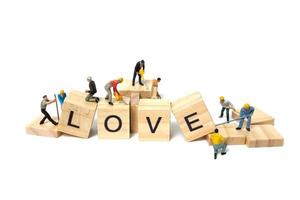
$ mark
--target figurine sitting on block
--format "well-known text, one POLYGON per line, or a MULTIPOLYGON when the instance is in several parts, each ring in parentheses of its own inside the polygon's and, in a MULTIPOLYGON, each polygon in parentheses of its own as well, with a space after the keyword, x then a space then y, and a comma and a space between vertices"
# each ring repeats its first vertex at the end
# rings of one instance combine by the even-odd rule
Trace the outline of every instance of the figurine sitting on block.
POLYGON ((43 113, 44 117, 40 122, 41 125, 44 124, 45 120, 48 119, 52 124, 56 126, 58 123, 53 120, 50 115, 46 110, 47 105, 51 104, 57 101, 55 99, 51 101, 48 98, 46 94, 45 96, 44 94, 43 99, 40 106, 41 108, 41 112, 43 113))
POLYGON ((110 81, 105 85, 105 89, 107 93, 106 98, 105 96, 106 101, 107 99, 110 105, 114 105, 112 101, 112 95, 111 88, 113 88, 114 96, 115 96, 117 101, 120 101, 122 98, 117 88, 117 85, 123 82, 123 78, 118 78, 120 79, 110 81))
POLYGON ((94 94, 98 93, 97 92, 96 85, 94 81, 93 81, 91 76, 89 76, 88 75, 87 80, 89 83, 89 90, 86 90, 86 94, 87 92, 88 94, 85 99, 88 102, 94 102, 98 103, 99 99, 98 97, 94 97, 94 94))
POLYGON ((161 97, 158 91, 158 84, 159 84, 161 80, 162 79, 158 77, 157 79, 153 79, 152 84, 153 89, 152 94, 152 98, 157 99, 161 99, 161 97))
POLYGON ((140 60, 142 61, 137 62, 136 66, 135 66, 133 78, 132 82, 132 86, 135 86, 135 81, 137 74, 139 77, 139 83, 141 86, 145 85, 142 83, 142 79, 144 74, 145 68, 145 64, 144 60, 140 60))

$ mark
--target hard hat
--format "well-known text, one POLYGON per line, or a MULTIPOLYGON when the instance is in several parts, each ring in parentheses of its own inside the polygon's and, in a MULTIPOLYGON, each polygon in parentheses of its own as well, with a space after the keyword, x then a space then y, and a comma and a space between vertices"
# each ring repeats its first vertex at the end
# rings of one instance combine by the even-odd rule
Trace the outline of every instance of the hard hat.
POLYGON ((220 96, 219 98, 222 102, 223 100, 224 102, 225 98, 224 96, 220 96))
POLYGON ((91 75, 90 77, 89 75, 87 78, 87 81, 91 81, 92 79, 91 75))
POLYGON ((121 76, 118 80, 122 83, 123 82, 123 78, 121 76))
POLYGON ((251 106, 247 103, 245 103, 243 107, 245 109, 249 109, 250 107, 251 106))
POLYGON ((65 93, 63 89, 61 89, 60 92, 60 94, 64 94, 65 93))

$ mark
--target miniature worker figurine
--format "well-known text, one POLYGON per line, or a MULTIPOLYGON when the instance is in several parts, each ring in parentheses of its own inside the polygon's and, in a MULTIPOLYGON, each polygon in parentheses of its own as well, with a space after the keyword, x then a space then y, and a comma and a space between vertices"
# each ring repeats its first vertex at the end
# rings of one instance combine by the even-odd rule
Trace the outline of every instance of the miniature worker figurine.
POLYGON ((216 128, 213 134, 211 134, 211 142, 213 146, 214 150, 214 159, 217 159, 217 156, 220 151, 221 153, 221 155, 225 155, 226 153, 227 144, 225 144, 225 141, 223 136, 219 134, 219 130, 217 129, 216 128))
POLYGON ((93 81, 91 76, 89 76, 88 75, 87 80, 89 83, 89 90, 84 91, 87 93, 88 93, 88 94, 85 99, 88 102, 94 102, 98 103, 99 99, 98 97, 94 97, 94 94, 97 93, 96 85, 94 81, 93 81))
POLYGON ((136 66, 135 66, 133 78, 132 82, 132 86, 135 86, 135 81, 137 74, 139 77, 139 83, 142 87, 144 84, 142 82, 142 78, 144 74, 145 68, 145 64, 144 60, 140 60, 142 61, 137 62, 136 66))
POLYGON ((158 98, 161 99, 161 97, 158 91, 158 84, 160 83, 161 79, 162 78, 156 78, 158 79, 153 79, 152 83, 153 87, 153 91, 157 93, 155 95, 154 93, 154 98, 158 98))
POLYGON ((57 96, 61 106, 62 106, 66 97, 66 94, 64 90, 62 90, 64 89, 60 90, 60 92, 57 96))
POLYGON ((40 122, 41 125, 44 124, 45 120, 48 119, 52 124, 56 126, 58 123, 54 121, 46 110, 47 105, 54 103, 56 101, 55 99, 51 101, 48 99, 47 95, 44 95, 40 105, 41 109, 42 114, 43 112, 44 117, 40 122))
POLYGON ((234 106, 233 105, 229 100, 225 100, 225 98, 226 97, 222 96, 218 99, 220 99, 220 103, 222 107, 220 116, 219 117, 219 118, 223 118, 224 111, 226 110, 226 114, 227 122, 229 122, 229 110, 231 109, 235 110, 234 106))
POLYGON ((246 127, 247 131, 251 132, 250 131, 251 119, 253 114, 255 110, 255 108, 251 106, 247 103, 246 103, 240 111, 240 119, 239 126, 235 129, 237 130, 241 130, 242 127, 244 122, 245 118, 247 118, 247 123, 246 127))
MULTIPOLYGON (((110 105, 114 105, 112 101, 112 95, 111 88, 113 88, 113 91, 115 95, 116 93, 115 97, 117 95, 119 97, 121 96, 117 88, 117 85, 123 82, 123 78, 118 78, 120 79, 110 81, 105 85, 105 89, 107 93, 107 95, 105 99, 108 100, 110 105)), ((119 100, 118 98, 117 100, 119 100)))

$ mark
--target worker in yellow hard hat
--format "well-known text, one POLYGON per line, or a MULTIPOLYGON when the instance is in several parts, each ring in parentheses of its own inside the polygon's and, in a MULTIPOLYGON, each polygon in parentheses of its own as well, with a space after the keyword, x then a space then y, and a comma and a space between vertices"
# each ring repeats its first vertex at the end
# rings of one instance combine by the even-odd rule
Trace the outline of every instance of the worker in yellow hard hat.
POLYGON ((225 155, 226 153, 227 143, 226 145, 225 140, 223 136, 219 134, 219 130, 217 129, 215 129, 214 134, 213 132, 210 136, 210 140, 213 146, 214 150, 214 159, 218 159, 217 158, 218 153, 221 153, 221 155, 225 155))
POLYGON ((104 86, 106 87, 104 87, 107 93, 107 95, 105 99, 109 101, 107 102, 111 105, 114 105, 112 101, 112 95, 111 88, 113 88, 114 97, 115 96, 117 101, 119 101, 123 98, 122 97, 117 88, 117 85, 123 82, 123 78, 118 78, 120 79, 110 81, 104 86))
POLYGON ((221 106, 222 106, 221 113, 219 117, 219 118, 223 118, 224 111, 226 110, 226 117, 228 123, 229 121, 229 111, 230 109, 235 110, 235 109, 232 103, 228 100, 226 100, 224 96, 220 96, 219 98, 221 106))
POLYGON ((64 90, 62 88, 57 96, 61 106, 62 106, 67 95, 66 94, 64 90))
POLYGON ((235 129, 240 130, 241 130, 242 127, 245 119, 247 119, 246 129, 250 132, 251 119, 254 113, 255 109, 254 107, 250 106, 250 104, 246 103, 245 103, 241 109, 240 112, 240 119, 239 126, 235 129))

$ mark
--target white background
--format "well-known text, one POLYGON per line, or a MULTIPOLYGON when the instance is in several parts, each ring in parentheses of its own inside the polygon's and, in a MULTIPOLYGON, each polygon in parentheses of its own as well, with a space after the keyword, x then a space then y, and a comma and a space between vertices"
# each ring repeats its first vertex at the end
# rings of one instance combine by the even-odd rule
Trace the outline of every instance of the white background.
MULTIPOLYGON (((0 5, 1 130, 0 145, 0 199, 154 199, 283 199, 289 196, 295 199, 299 198, 298 186, 299 174, 299 95, 300 11, 299 1, 284 0, 220 1, 215 0, 205 1, 196 0, 172 1, 155 0, 99 1, 29 0, 25 1, 1 0, 0 5), (94 77, 99 91, 97 95, 104 96, 104 86, 107 81, 120 77, 131 78, 135 64, 140 58, 146 61, 146 78, 162 77, 160 89, 166 99, 174 100, 195 91, 200 91, 216 123, 223 121, 217 118, 220 108, 218 98, 221 94, 229 99, 238 107, 247 102, 260 108, 276 118, 276 127, 285 138, 285 146, 281 148, 268 148, 252 149, 242 146, 230 146, 229 154, 214 161, 212 147, 207 146, 206 141, 186 142, 173 119, 172 124, 172 138, 170 142, 139 142, 136 135, 129 140, 99 140, 96 136, 86 139, 63 136, 57 139, 33 136, 25 134, 25 125, 40 113, 39 106, 42 95, 47 94, 51 97, 63 87, 68 92, 71 88, 84 91, 87 87, 86 77, 90 75, 94 77)), ((55 111, 53 104, 48 110, 54 115, 55 111)))

